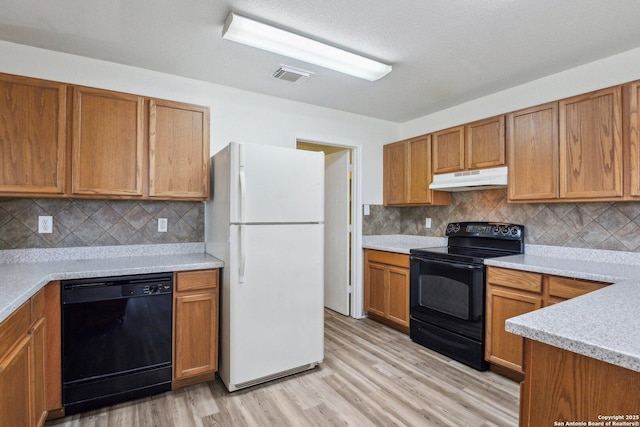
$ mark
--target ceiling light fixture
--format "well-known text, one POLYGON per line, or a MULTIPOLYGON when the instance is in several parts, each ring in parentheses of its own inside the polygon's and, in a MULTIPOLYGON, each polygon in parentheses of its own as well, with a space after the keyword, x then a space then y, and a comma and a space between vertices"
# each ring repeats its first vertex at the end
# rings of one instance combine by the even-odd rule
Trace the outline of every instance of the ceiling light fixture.
POLYGON ((223 38, 282 55, 300 60, 371 81, 377 80, 389 73, 392 69, 391 65, 384 64, 302 36, 238 15, 232 12, 226 20, 222 34, 223 38))

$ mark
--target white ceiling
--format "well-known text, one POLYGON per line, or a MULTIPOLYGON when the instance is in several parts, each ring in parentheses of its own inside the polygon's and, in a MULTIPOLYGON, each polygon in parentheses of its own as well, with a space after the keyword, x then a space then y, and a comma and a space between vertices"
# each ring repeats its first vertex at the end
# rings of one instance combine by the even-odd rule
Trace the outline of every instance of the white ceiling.
POLYGON ((478 97, 640 46, 640 0, 266 0, 0 0, 0 39, 14 42, 144 68, 392 121, 403 122, 478 97), (394 65, 393 72, 377 81, 370 82, 221 39, 222 25, 231 10, 394 65), (300 85, 269 77, 280 63, 312 71, 316 74, 300 85))

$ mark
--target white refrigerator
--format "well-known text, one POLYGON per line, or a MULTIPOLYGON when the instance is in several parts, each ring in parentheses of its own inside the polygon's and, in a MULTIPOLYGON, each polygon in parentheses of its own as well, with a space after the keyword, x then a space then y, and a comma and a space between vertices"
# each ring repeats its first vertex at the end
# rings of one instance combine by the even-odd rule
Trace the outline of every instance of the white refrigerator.
POLYGON ((324 358, 323 250, 324 246, 324 154, 265 145, 232 143, 212 157, 212 197, 205 205, 206 252, 224 261, 220 298, 219 375, 229 392, 316 367, 324 358))

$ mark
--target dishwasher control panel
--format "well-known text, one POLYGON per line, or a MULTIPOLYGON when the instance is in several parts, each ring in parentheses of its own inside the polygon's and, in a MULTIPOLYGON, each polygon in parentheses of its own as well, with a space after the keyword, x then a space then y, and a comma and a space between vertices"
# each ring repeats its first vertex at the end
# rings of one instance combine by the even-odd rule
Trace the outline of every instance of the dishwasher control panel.
POLYGON ((172 291, 172 287, 170 284, 160 283, 143 284, 125 285, 122 286, 122 296, 134 296, 151 295, 171 293, 172 291))
POLYGON ((172 294, 173 290, 173 273, 153 273, 151 274, 120 276, 85 279, 75 279, 62 281, 62 304, 139 297, 172 294))

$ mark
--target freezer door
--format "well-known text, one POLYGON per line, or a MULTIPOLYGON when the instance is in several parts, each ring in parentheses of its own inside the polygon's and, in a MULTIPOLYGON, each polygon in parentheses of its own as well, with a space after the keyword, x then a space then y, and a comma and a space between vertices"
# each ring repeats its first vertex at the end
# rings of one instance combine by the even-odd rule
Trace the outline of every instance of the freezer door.
POLYGON ((324 154, 320 153, 265 145, 230 143, 231 155, 231 223, 263 223, 322 222, 324 214, 324 154))
POLYGON ((221 357, 229 359, 220 364, 228 367, 228 381, 232 386, 276 374, 304 365, 322 361, 324 355, 323 336, 324 317, 323 286, 323 225, 287 224, 283 225, 239 225, 231 227, 231 255, 230 270, 228 319, 220 319, 229 322, 229 340, 221 350, 221 357))

